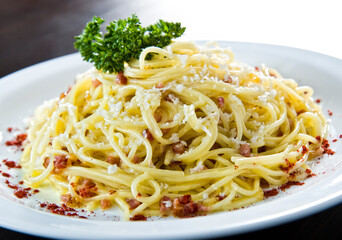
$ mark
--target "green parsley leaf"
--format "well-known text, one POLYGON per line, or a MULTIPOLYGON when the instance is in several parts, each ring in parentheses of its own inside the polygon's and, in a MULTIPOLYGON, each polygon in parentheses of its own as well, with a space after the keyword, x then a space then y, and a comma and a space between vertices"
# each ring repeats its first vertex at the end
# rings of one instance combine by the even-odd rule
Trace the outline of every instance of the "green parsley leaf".
POLYGON ((143 49, 150 46, 154 46, 162 48, 170 44, 173 39, 179 37, 184 33, 185 29, 180 23, 166 22, 160 19, 156 24, 146 27, 142 27, 139 19, 134 13, 132 16, 125 19, 121 19, 116 21, 112 21, 106 28, 107 32, 103 35, 100 31, 101 24, 104 22, 104 19, 94 16, 92 20, 86 26, 81 35, 75 37, 74 47, 79 50, 84 60, 93 63, 97 69, 101 69, 106 72, 113 73, 113 72, 117 73, 123 71, 124 67, 124 63, 129 61, 134 58, 138 58, 143 49))

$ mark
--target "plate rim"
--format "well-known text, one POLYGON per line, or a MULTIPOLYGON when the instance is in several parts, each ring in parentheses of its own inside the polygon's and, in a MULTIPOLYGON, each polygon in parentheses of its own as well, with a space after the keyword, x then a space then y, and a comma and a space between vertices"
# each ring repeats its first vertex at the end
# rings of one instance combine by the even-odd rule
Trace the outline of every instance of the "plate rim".
MULTIPOLYGON (((332 194, 320 200, 316 200, 314 205, 308 206, 302 206, 302 210, 271 218, 267 218, 257 222, 250 223, 246 225, 236 227, 227 232, 227 228, 216 229, 215 231, 211 230, 202 231, 196 234, 190 232, 186 235, 179 236, 175 231, 173 235, 159 236, 149 235, 141 236, 142 239, 149 238, 149 239, 174 237, 179 238, 198 238, 226 236, 230 236, 238 234, 243 229, 244 233, 263 229, 285 223, 317 213, 342 202, 342 188, 338 193, 332 194)), ((82 60, 80 54, 76 52, 37 63, 14 72, 0 78, 0 92, 2 91, 1 86, 26 73, 33 72, 42 67, 57 64, 61 62, 67 61, 82 60)), ((300 52, 303 54, 315 55, 321 58, 327 59, 330 61, 342 63, 342 59, 321 53, 299 48, 271 44, 251 42, 227 41, 220 40, 216 43, 221 43, 233 45, 252 45, 271 48, 281 48, 285 50, 290 50, 296 52, 300 52)), ((50 232, 42 232, 37 229, 28 229, 22 226, 21 227, 9 225, 0 216, 0 226, 11 230, 24 233, 42 237, 58 237, 76 239, 80 238, 77 236, 63 235, 63 233, 58 233, 61 235, 51 235, 50 232)), ((128 239, 136 238, 138 236, 114 236, 112 235, 105 238, 106 239, 117 237, 128 239)), ((143 225, 149 224, 149 222, 130 222, 131 225, 143 225)), ((50 213, 50 217, 65 218, 64 216, 52 215, 50 213)), ((4 199, 1 195, 0 202, 2 204, 4 200, 10 202, 10 200, 4 199)), ((90 222, 94 221, 98 222, 100 220, 86 220, 80 219, 80 221, 86 221, 90 222)), ((200 44, 206 42, 208 42, 205 40, 194 41, 200 44)), ((188 219, 182 219, 183 223, 191 220, 188 219)), ((204 218, 211 218, 215 215, 205 216, 204 218)), ((93 237, 85 238, 82 235, 82 239, 93 239, 93 237)), ((19 207, 28 208, 31 212, 31 208, 24 206, 19 207)), ((221 213, 217 213, 216 215, 225 214, 225 212, 221 213)), ((75 63, 80 65, 84 63, 75 63)), ((331 175, 328 179, 333 177, 331 175)))

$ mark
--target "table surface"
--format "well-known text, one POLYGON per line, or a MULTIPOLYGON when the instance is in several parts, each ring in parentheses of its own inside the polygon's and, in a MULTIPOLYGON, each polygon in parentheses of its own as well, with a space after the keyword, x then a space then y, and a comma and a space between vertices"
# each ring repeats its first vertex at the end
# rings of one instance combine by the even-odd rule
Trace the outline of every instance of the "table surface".
MULTIPOLYGON (((179 21, 188 28, 184 37, 190 39, 243 41, 248 42, 258 42, 296 47, 318 52, 342 59, 342 36, 339 32, 342 15, 337 1, 292 1, 272 1, 268 0, 250 1, 220 1, 212 0, 208 1, 178 0, 168 1, 148 0, 144 1, 104 0, 99 1, 81 0, 52 0, 48 1, 40 0, 0 0, 0 40, 1 52, 0 77, 36 63, 67 54, 75 52, 73 46, 74 36, 79 34, 86 23, 95 15, 103 17, 108 21, 127 17, 133 13, 137 14, 144 25, 153 23, 160 18, 170 21, 179 21)), ((275 236, 298 239, 303 238, 308 239, 317 238, 336 239, 342 236, 342 229, 339 225, 342 221, 342 203, 317 214, 282 225, 258 231, 230 237, 230 239, 242 239, 254 237, 270 238, 275 236)), ((0 228, 0 239, 27 239, 28 235, 0 228)), ((29 239, 44 239, 36 237, 29 236, 29 239)))

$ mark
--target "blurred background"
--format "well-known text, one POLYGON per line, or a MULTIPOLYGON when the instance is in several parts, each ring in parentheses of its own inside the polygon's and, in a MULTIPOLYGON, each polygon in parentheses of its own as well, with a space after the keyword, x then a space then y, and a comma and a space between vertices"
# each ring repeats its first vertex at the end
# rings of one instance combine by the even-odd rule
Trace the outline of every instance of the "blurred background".
POLYGON ((221 40, 268 43, 307 49, 342 58, 342 36, 340 29, 342 21, 341 7, 338 0, 289 0, 285 1, 263 0, 224 0, 175 0, 169 1, 161 0, 33 0, 0 0, 0 54, 1 58, 0 77, 38 62, 75 52, 73 46, 74 36, 79 34, 87 22, 95 15, 103 17, 107 22, 120 18, 125 18, 134 13, 138 15, 144 25, 155 23, 159 19, 171 21, 180 21, 187 29, 183 38, 206 40, 221 40))
MULTIPOLYGON (((74 36, 80 34, 84 26, 95 15, 102 17, 108 22, 120 18, 125 18, 136 12, 143 25, 152 24, 159 19, 182 22, 183 26, 187 27, 184 39, 241 41, 246 42, 255 42, 282 45, 310 50, 333 56, 342 59, 342 39, 341 28, 342 18, 340 1, 326 0, 322 1, 290 0, 285 1, 265 0, 228 0, 224 1, 216 0, 175 0, 169 1, 161 0, 0 0, 0 77, 4 76, 25 67, 53 58, 76 52, 73 47, 74 36)), ((266 238, 283 237, 298 239, 302 238, 311 239, 315 238, 336 239, 342 237, 342 230, 339 224, 342 220, 342 205, 338 205, 323 212, 289 223, 264 230, 232 237, 229 239, 266 238)), ((0 228, 0 239, 28 239, 27 235, 0 228)))

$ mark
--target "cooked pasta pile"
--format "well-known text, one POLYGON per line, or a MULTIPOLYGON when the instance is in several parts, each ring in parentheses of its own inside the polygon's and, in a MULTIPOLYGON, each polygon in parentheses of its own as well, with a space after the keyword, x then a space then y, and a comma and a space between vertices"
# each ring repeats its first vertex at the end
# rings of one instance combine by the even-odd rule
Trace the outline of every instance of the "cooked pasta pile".
POLYGON ((173 215, 177 217, 193 216, 218 211, 230 210, 246 206, 263 199, 265 189, 279 186, 289 181, 301 181, 311 174, 307 161, 324 153, 322 142, 327 132, 326 121, 320 109, 312 99, 313 90, 306 86, 300 86, 292 79, 283 78, 277 71, 264 65, 253 67, 235 61, 232 49, 223 49, 216 46, 199 47, 189 42, 175 42, 165 48, 149 47, 143 50, 139 58, 127 62, 123 73, 109 74, 93 69, 77 77, 74 85, 57 99, 49 101, 37 108, 29 126, 28 137, 21 163, 26 172, 25 184, 37 188, 43 184, 49 184, 61 195, 61 201, 72 207, 109 209, 117 206, 123 210, 125 219, 143 218, 148 216, 173 215))

